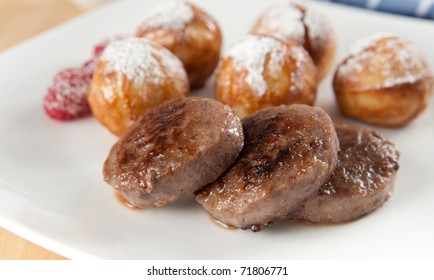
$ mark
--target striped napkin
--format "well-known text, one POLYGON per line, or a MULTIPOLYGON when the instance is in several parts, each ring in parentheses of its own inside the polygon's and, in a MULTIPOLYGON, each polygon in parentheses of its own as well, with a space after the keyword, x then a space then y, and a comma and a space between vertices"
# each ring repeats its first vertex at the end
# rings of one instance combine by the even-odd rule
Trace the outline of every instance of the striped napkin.
POLYGON ((324 1, 333 2, 356 6, 366 8, 392 13, 404 15, 424 18, 429 19, 434 19, 434 0, 319 0, 324 1))

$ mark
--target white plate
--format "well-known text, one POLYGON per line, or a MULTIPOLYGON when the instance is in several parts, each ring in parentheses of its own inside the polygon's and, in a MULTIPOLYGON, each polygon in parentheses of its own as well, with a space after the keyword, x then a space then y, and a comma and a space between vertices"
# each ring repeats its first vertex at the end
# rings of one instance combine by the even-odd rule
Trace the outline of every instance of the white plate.
MULTIPOLYGON (((116 139, 92 118, 63 123, 50 120, 43 112, 41 102, 46 89, 57 70, 70 65, 78 65, 90 55, 93 46, 99 39, 122 30, 133 30, 143 14, 160 1, 116 1, 80 17, 1 54, 0 59, 0 225, 27 239, 69 258, 162 259, 239 259, 382 258, 434 258, 434 202, 434 171, 432 161, 434 157, 434 103, 423 115, 410 125, 401 129, 380 129, 396 143, 402 154, 395 193, 387 204, 376 212, 352 223, 330 226, 295 225, 284 222, 268 228, 259 233, 239 230, 226 230, 214 224, 198 204, 191 197, 169 207, 142 211, 132 211, 119 204, 114 197, 112 189, 102 181, 101 166, 111 146, 116 139)), ((373 13, 324 3, 310 2, 328 15, 337 31, 341 58, 351 42, 360 37, 376 32, 394 32, 412 40, 422 47, 434 67, 434 22, 373 13)), ((216 17, 223 28, 226 48, 247 33, 256 16, 273 1, 202 0, 197 3, 216 17)), ((320 85, 318 105, 324 108, 335 118, 339 116, 333 96, 329 78, 320 85)), ((210 83, 200 94, 212 96, 210 83)))

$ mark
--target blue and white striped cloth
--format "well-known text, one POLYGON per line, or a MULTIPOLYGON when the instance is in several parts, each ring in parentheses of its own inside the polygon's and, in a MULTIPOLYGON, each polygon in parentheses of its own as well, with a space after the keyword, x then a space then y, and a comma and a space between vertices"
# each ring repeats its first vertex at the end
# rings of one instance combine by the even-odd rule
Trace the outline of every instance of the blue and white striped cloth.
POLYGON ((351 5, 366 8, 392 13, 424 18, 429 19, 434 19, 434 0, 321 0, 324 1, 333 2, 351 5))

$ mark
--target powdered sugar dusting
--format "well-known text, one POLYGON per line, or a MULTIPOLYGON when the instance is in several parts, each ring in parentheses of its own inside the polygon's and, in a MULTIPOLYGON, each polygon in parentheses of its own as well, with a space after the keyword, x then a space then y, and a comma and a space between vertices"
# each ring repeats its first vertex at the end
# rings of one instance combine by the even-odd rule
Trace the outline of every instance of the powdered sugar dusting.
POLYGON ((269 64, 281 69, 283 66, 285 59, 285 55, 287 48, 283 43, 271 37, 250 35, 236 45, 227 53, 226 57, 232 57, 234 65, 236 71, 247 71, 247 75, 245 79, 246 82, 255 93, 259 96, 263 96, 266 92, 268 88, 267 84, 264 78, 264 65, 268 54, 269 56, 269 64))
POLYGON ((390 34, 377 34, 357 42, 351 49, 351 55, 338 69, 337 75, 348 79, 353 82, 358 82, 362 79, 374 77, 379 77, 373 80, 373 84, 369 84, 369 89, 389 88, 404 83, 414 83, 428 75, 432 75, 425 61, 425 59, 420 49, 412 43, 406 40, 390 34))
POLYGON ((348 59, 344 63, 339 66, 338 71, 338 76, 340 76, 344 77, 349 76, 350 79, 354 81, 359 78, 352 74, 350 74, 354 72, 361 75, 364 71, 366 62, 374 56, 374 53, 371 51, 366 51, 364 52, 359 52, 348 59))
POLYGON ((183 30, 187 24, 191 22, 194 17, 194 12, 190 4, 185 1, 170 1, 159 6, 154 10, 149 13, 143 20, 143 28, 150 29, 162 28, 166 28, 175 31, 183 30))
POLYGON ((185 78, 186 76, 182 63, 169 51, 146 39, 140 38, 130 38, 123 40, 114 42, 105 49, 100 60, 107 62, 106 72, 117 72, 125 75, 130 80, 134 81, 136 85, 140 85, 145 82, 156 84, 161 84, 168 78, 185 78))
POLYGON ((254 31, 255 33, 262 34, 268 34, 272 32, 274 36, 285 40, 290 39, 302 45, 305 44, 305 34, 307 30, 311 45, 315 46, 323 43, 329 34, 331 27, 327 18, 320 13, 313 9, 289 3, 285 3, 272 6, 265 10, 263 14, 261 15, 259 24, 254 31))
POLYGON ((397 51, 394 57, 399 65, 403 66, 398 73, 392 69, 393 65, 385 63, 383 67, 383 75, 388 77, 384 81, 383 86, 387 88, 388 87, 392 87, 398 84, 409 83, 414 83, 421 78, 426 73, 422 70, 423 64, 419 51, 413 44, 406 48, 400 48, 396 45, 394 40, 392 40, 387 43, 386 48, 392 49, 396 47, 397 51))
POLYGON ((322 14, 313 9, 310 8, 306 10, 304 18, 304 23, 307 27, 308 33, 312 47, 318 47, 326 41, 329 37, 331 32, 332 32, 332 28, 330 23, 328 19, 322 14))
POLYGON ((370 48, 371 48, 376 45, 377 41, 383 39, 391 37, 396 37, 396 35, 391 33, 377 33, 372 35, 365 38, 360 39, 353 44, 350 48, 350 54, 354 55, 364 51, 365 49, 370 48))
POLYGON ((295 71, 291 72, 291 82, 290 91, 292 92, 296 92, 300 90, 305 88, 305 77, 307 71, 306 67, 305 58, 306 60, 306 55, 302 48, 300 47, 293 47, 291 50, 291 55, 295 61, 295 71))
POLYGON ((290 39, 295 41, 300 44, 304 44, 305 28, 302 20, 303 18, 303 13, 295 6, 291 4, 286 3, 272 6, 265 10, 261 17, 260 16, 261 23, 255 31, 255 33, 261 34, 265 34, 270 31, 272 31, 276 37, 283 39, 290 39))

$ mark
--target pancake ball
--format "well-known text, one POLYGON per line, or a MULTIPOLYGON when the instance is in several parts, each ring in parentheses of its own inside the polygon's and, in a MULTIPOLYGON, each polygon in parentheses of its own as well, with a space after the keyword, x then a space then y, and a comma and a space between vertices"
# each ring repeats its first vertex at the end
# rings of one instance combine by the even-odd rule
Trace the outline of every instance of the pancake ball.
POLYGON ((193 89, 202 87, 206 81, 212 74, 219 60, 222 42, 222 35, 218 23, 212 16, 195 5, 185 1, 170 1, 159 6, 144 17, 135 34, 139 37, 147 38, 165 47, 175 54, 183 63, 189 78, 190 84, 193 89))
POLYGON ((188 78, 180 60, 168 50, 146 39, 138 38, 131 38, 114 42, 106 47, 96 67, 94 74, 88 99, 91 110, 96 118, 115 135, 120 136, 147 110, 168 100, 187 96, 189 92, 188 78))
POLYGON ((316 68, 312 60, 303 48, 293 43, 285 43, 271 36, 255 35, 249 35, 235 45, 222 57, 216 74, 215 89, 217 99, 223 103, 233 107, 241 119, 263 108, 276 106, 284 104, 288 105, 294 103, 311 105, 315 103, 318 80, 316 68))
POLYGON ((419 116, 426 108, 433 93, 434 81, 433 75, 426 58, 420 49, 414 43, 394 35, 379 34, 361 40, 355 44, 347 57, 338 65, 334 78, 333 85, 337 101, 342 112, 348 116, 377 126, 403 126, 419 116))

